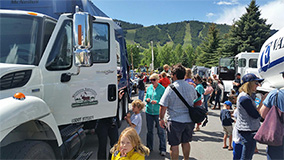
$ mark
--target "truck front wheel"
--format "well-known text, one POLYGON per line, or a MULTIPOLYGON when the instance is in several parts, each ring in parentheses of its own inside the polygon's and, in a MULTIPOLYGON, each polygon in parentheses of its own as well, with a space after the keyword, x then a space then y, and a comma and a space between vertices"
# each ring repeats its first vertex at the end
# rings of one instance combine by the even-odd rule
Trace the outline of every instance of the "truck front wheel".
POLYGON ((124 116, 123 109, 124 111, 123 107, 125 96, 126 95, 124 95, 118 104, 117 109, 117 113, 116 118, 117 116, 117 122, 118 128, 120 128, 122 121, 124 117, 122 116, 124 116))
POLYGON ((56 157, 53 150, 49 144, 45 142, 41 141, 23 141, 19 142, 13 143, 5 147, 1 148, 1 159, 56 159, 56 157))

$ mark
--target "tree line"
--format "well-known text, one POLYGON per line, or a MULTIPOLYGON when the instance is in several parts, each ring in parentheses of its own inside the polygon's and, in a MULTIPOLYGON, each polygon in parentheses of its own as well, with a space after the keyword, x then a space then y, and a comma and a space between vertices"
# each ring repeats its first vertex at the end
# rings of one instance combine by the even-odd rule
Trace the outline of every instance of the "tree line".
MULTIPOLYGON (((218 62, 220 58, 234 56, 238 53, 248 51, 250 53, 253 49, 256 53, 260 51, 262 45, 272 33, 270 28, 272 24, 266 24, 266 19, 260 18, 261 14, 259 7, 254 0, 252 0, 250 4, 246 7, 246 13, 241 16, 239 20, 234 22, 227 34, 220 36, 220 30, 216 28, 216 24, 212 23, 207 32, 207 37, 201 40, 201 44, 194 48, 191 44, 183 45, 180 39, 178 39, 176 44, 172 43, 167 43, 165 42, 156 44, 153 48, 154 56, 154 68, 158 68, 166 64, 172 65, 178 63, 182 63, 186 67, 191 67, 194 65, 209 67, 218 66, 218 62)), ((134 68, 147 65, 148 67, 152 62, 152 47, 150 43, 148 43, 148 49, 138 44, 127 44, 128 58, 129 62, 131 62, 131 55, 133 58, 133 62, 134 68)), ((172 34, 175 30, 179 31, 181 26, 177 24, 170 25, 170 30, 172 34)), ((180 32, 177 37, 181 37, 180 32)), ((151 37, 154 39, 158 37, 151 37)), ((152 26, 153 32, 155 31, 152 26)))

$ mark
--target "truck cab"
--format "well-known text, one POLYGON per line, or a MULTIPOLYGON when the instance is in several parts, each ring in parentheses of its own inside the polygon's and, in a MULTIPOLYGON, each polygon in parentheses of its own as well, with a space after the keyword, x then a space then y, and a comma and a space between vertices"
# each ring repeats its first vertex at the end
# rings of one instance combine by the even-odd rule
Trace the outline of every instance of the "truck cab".
POLYGON ((257 64, 259 53, 255 52, 242 52, 233 57, 229 57, 221 58, 219 61, 218 74, 219 79, 221 79, 224 85, 224 92, 222 97, 221 95, 223 101, 227 99, 227 94, 230 93, 231 89, 233 89, 233 85, 232 82, 234 81, 236 73, 240 73, 242 77, 245 73, 255 73, 257 76, 258 74, 257 64))
POLYGON ((241 75, 242 76, 246 74, 247 73, 253 73, 259 76, 257 67, 257 63, 259 55, 259 52, 241 52, 235 56, 235 60, 237 68, 236 73, 240 73, 241 75))
POLYGON ((70 158, 78 156, 83 145, 85 136, 83 128, 85 122, 92 122, 99 119, 110 117, 119 116, 120 121, 128 108, 128 96, 127 92, 119 106, 118 99, 117 93, 119 89, 123 89, 128 92, 127 83, 128 74, 125 59, 127 53, 123 51, 123 55, 118 56, 125 45, 118 47, 120 37, 117 36, 117 26, 112 19, 107 17, 91 16, 91 14, 84 12, 90 19, 88 27, 75 30, 75 15, 72 13, 60 14, 58 19, 42 13, 32 11, 0 9, 0 16, 1 22, 0 30, 1 42, 0 71, 0 105, 1 132, 0 136, 1 146, 1 158, 18 158, 22 159, 27 158, 34 159, 45 158, 54 159, 54 157, 61 158, 70 158), (120 68, 123 80, 118 85, 117 76, 117 67, 120 68), (24 157, 30 150, 35 150, 37 157, 24 157), (24 96, 22 98, 12 97, 20 91, 24 96), (29 145, 24 152, 18 148, 29 145), (89 39, 83 35, 90 30, 89 39), (50 152, 39 151, 42 146, 50 152), (89 46, 85 54, 83 46, 89 46), (84 43, 77 46, 76 40, 84 43))

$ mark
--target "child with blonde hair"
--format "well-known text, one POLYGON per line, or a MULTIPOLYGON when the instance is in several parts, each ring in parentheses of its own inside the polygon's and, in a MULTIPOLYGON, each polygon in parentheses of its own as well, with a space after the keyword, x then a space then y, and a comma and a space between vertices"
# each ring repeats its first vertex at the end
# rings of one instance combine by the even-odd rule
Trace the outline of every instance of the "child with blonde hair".
POLYGON ((112 157, 111 160, 128 160, 126 159, 135 160, 145 160, 145 155, 149 155, 150 151, 146 146, 142 144, 141 140, 135 129, 131 127, 127 127, 127 128, 123 130, 120 136, 117 144, 115 144, 113 148, 111 148, 110 152, 112 153, 112 157))
POLYGON ((133 112, 132 117, 130 113, 128 113, 125 117, 125 119, 129 125, 131 127, 135 128, 135 129, 137 132, 139 136, 142 126, 142 117, 140 112, 145 106, 145 104, 139 99, 137 99, 132 102, 132 110, 133 112))

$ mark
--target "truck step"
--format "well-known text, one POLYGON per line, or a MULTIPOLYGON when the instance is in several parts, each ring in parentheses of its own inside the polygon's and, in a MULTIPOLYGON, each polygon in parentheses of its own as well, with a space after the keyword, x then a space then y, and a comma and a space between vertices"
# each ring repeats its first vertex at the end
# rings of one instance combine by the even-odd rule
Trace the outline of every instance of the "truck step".
POLYGON ((69 138, 75 134, 77 132, 83 127, 83 125, 77 124, 72 124, 74 125, 70 125, 62 129, 61 128, 61 132, 60 130, 63 140, 65 140, 69 138))
POLYGON ((74 160, 88 160, 91 156, 93 153, 93 151, 89 151, 89 152, 82 151, 81 154, 74 160))

